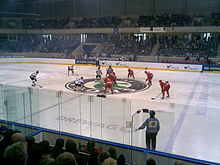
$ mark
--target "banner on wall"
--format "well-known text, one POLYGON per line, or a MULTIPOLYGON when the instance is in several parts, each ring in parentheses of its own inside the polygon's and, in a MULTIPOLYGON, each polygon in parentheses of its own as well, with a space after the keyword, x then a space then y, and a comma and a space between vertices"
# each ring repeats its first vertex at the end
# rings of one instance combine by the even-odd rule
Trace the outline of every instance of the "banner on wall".
POLYGON ((164 63, 158 63, 142 62, 124 61, 114 61, 100 60, 100 65, 107 65, 116 66, 127 67, 144 68, 158 69, 173 70, 177 70, 194 71, 202 71, 202 65, 190 64, 182 64, 164 63))
POLYGON ((96 60, 94 59, 76 59, 75 62, 75 64, 87 64, 96 65, 96 60))
MULTIPOLYGON (((110 66, 109 65, 116 67, 126 68, 131 67, 129 68, 144 69, 166 70, 187 71, 203 71, 201 70, 208 71, 216 71, 220 72, 220 65, 209 65, 189 64, 185 64, 167 63, 163 63, 143 62, 125 61, 121 61, 99 60, 100 65, 110 66)), ((34 63, 39 63, 46 64, 44 63, 53 64, 68 64, 72 63, 79 64, 87 64, 96 65, 96 59, 63 59, 43 58, 0 58, 0 63, 16 62, 19 63, 23 62, 34 63)))
POLYGON ((108 65, 115 66, 120 66, 125 67, 129 67, 128 62, 122 61, 107 61, 101 60, 100 63, 100 65, 105 65, 110 66, 108 65))
POLYGON ((210 65, 206 64, 204 65, 203 66, 203 71, 215 71, 220 72, 220 65, 210 65))
POLYGON ((189 65, 185 64, 168 64, 166 67, 166 69, 178 70, 182 70, 195 71, 202 71, 202 65, 197 65, 187 64, 189 65))
POLYGON ((140 28, 140 33, 142 33, 151 32, 152 30, 152 28, 151 27, 148 27, 144 28, 140 28))
POLYGON ((166 32, 166 28, 164 27, 146 27, 144 28, 140 28, 140 33, 144 33, 153 32, 159 33, 162 32, 166 32))
POLYGON ((153 27, 153 32, 166 32, 166 28, 164 27, 153 27))

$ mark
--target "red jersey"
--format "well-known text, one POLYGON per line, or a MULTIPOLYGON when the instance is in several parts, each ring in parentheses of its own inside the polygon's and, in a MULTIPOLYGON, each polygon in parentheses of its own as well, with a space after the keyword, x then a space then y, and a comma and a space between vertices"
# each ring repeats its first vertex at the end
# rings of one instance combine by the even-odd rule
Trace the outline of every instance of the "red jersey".
POLYGON ((164 82, 163 83, 161 79, 159 82, 161 87, 162 99, 163 99, 165 95, 165 91, 167 93, 167 97, 170 97, 169 93, 170 85, 168 81, 164 82))
POLYGON ((113 73, 110 73, 110 76, 114 77, 116 75, 115 72, 111 72, 113 73))
POLYGON ((163 86, 164 87, 164 91, 168 91, 170 89, 170 85, 168 81, 166 81, 163 86))
POLYGON ((112 80, 108 77, 104 79, 104 82, 108 84, 112 84, 112 80))
POLYGON ((149 79, 152 79, 153 77, 153 73, 149 72, 145 73, 147 74, 147 78, 149 79))
POLYGON ((134 73, 134 71, 130 69, 128 69, 128 73, 129 75, 133 75, 134 73))
POLYGON ((165 81, 164 83, 161 79, 159 82, 161 87, 162 90, 164 87, 165 81))
POLYGON ((111 72, 113 73, 109 74, 108 78, 109 78, 113 81, 115 82, 116 80, 116 76, 115 72, 111 72))

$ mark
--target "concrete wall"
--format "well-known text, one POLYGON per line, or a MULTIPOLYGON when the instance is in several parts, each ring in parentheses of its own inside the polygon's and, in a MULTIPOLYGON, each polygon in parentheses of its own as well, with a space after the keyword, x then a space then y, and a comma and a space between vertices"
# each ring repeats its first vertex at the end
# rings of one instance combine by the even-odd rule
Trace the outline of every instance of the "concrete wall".
MULTIPOLYGON (((17 29, 13 29, 13 31, 10 29, 1 29, 0 33, 5 34, 49 34, 88 34, 92 33, 109 34, 113 34, 114 29, 112 28, 92 28, 88 29, 84 28, 86 29, 53 29, 35 30, 17 29)), ((208 33, 215 32, 220 32, 220 28, 217 26, 196 26, 194 27, 166 27, 164 31, 163 32, 159 31, 149 31, 151 30, 145 31, 141 30, 141 28, 119 28, 119 32, 120 34, 125 33, 153 33, 162 34, 166 34, 189 33, 193 33, 210 32, 208 33)))

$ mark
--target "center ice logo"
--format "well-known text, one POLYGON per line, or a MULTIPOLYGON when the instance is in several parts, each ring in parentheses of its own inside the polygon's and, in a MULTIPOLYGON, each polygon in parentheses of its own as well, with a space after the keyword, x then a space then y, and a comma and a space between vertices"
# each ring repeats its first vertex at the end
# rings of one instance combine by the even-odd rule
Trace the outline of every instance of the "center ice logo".
MULTIPOLYGON (((123 89, 128 88, 132 85, 128 82, 121 81, 117 81, 117 83, 113 83, 113 89, 117 89, 118 90, 119 89, 123 89)), ((102 81, 94 81, 96 82, 91 82, 91 85, 89 86, 92 86, 97 89, 104 90, 105 88, 105 83, 102 81)), ((90 83, 85 84, 88 86, 89 84, 90 83)))
MULTIPOLYGON (((136 80, 131 79, 133 80, 128 79, 118 78, 117 81, 117 83, 113 85, 114 94, 124 93, 128 93, 142 91, 148 89, 150 86, 144 82, 143 82, 136 80)), ((64 86, 68 89, 77 92, 83 92, 97 94, 104 93, 105 85, 105 83, 101 80, 97 81, 93 78, 94 79, 85 79, 84 82, 84 89, 82 90, 76 90, 74 87, 74 81, 69 82, 64 86)))

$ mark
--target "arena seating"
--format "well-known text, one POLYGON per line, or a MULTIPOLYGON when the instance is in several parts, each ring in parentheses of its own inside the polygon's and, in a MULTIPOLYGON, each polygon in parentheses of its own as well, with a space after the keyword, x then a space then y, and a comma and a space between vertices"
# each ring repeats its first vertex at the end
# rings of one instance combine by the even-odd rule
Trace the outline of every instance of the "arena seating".
POLYGON ((125 17, 105 17, 85 18, 75 19, 67 17, 68 18, 11 18, 7 18, 5 22, 0 17, 0 27, 9 28, 37 29, 56 29, 79 28, 104 28, 125 27, 163 27, 198 26, 210 26, 208 25, 216 26, 220 25, 219 19, 220 17, 220 13, 213 13, 209 16, 211 17, 211 22, 206 20, 203 15, 198 16, 194 16, 177 14, 171 14, 149 15, 145 15, 125 17), (201 20, 202 17, 202 22, 201 20))
POLYGON ((79 37, 76 36, 78 35, 55 35, 49 36, 33 34, 34 35, 25 35, 21 34, 16 36, 18 37, 14 40, 1 40, 0 43, 0 53, 61 53, 67 55, 73 52, 74 49, 77 48, 80 43, 79 37))
MULTIPOLYGON (((220 42, 219 38, 210 37, 206 38, 208 37, 201 38, 201 36, 194 37, 190 38, 186 35, 178 35, 180 36, 175 35, 173 36, 161 36, 159 40, 160 40, 160 48, 158 52, 159 56, 176 57, 185 57, 185 61, 176 61, 177 64, 178 62, 183 63, 210 63, 209 58, 212 58, 217 56, 217 47, 220 42), (203 58, 203 62, 199 61, 203 58)), ((174 62, 176 62, 175 61, 171 61, 174 62)))

